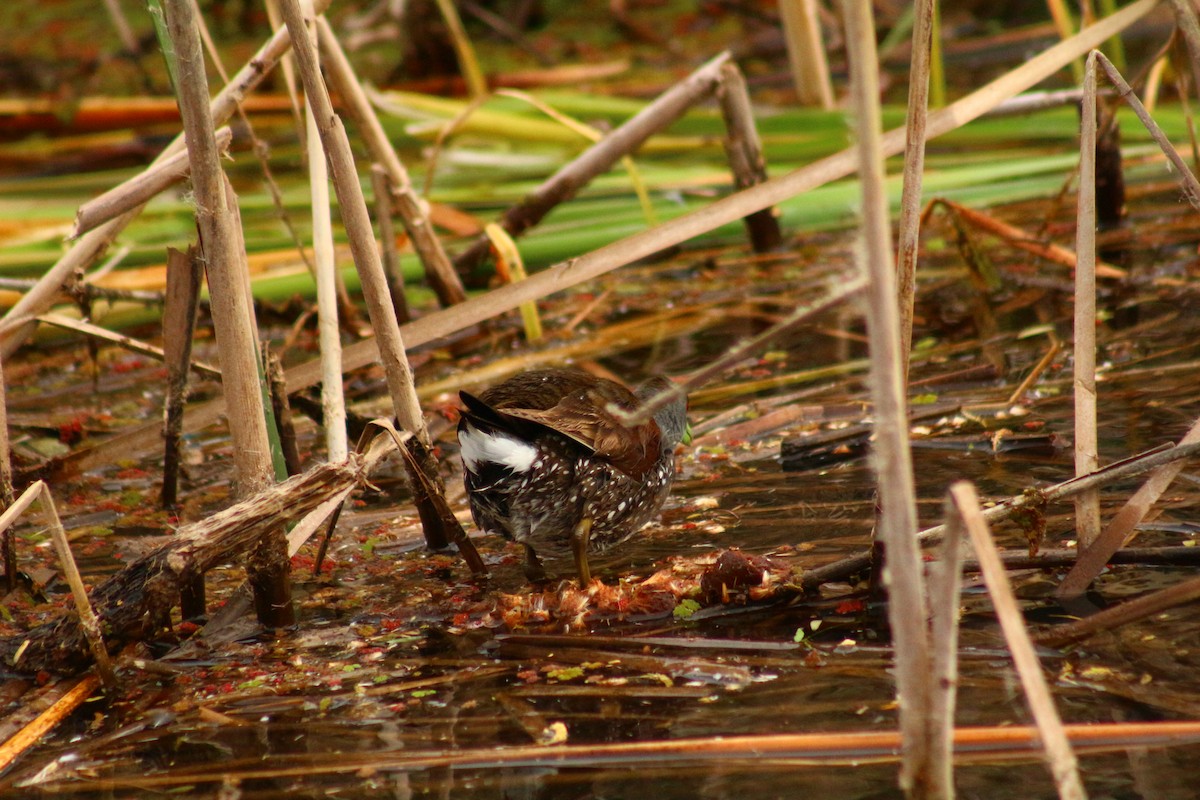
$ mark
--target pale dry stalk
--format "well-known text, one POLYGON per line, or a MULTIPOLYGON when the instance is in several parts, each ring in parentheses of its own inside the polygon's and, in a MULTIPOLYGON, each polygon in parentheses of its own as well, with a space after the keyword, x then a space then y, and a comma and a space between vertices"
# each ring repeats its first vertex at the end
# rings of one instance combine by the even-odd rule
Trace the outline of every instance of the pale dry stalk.
MULTIPOLYGON (((338 294, 328 167, 312 104, 305 104, 306 147, 308 155, 309 179, 312 202, 312 240, 318 304, 318 333, 322 374, 321 396, 327 457, 329 461, 341 461, 349 452, 343 385, 342 349, 338 310, 338 294)), ((315 45, 315 31, 310 24, 307 33, 315 45)), ((313 46, 314 59, 320 59, 320 52, 313 46)))
POLYGON ((970 538, 994 607, 1024 689, 1028 705, 1040 732, 1048 763, 1060 797, 1066 800, 1084 800, 1087 796, 1083 787, 1074 753, 1056 708, 1007 574, 982 513, 974 487, 969 482, 961 481, 950 487, 950 495, 970 538))
MULTIPOLYGON (((234 214, 237 203, 220 164, 209 106, 207 80, 193 5, 187 0, 167 0, 165 7, 167 26, 176 50, 179 106, 189 147, 197 223, 200 230, 211 301, 210 309, 221 360, 238 493, 244 497, 262 490, 275 480, 259 374, 258 352, 245 251, 234 214)), ((279 559, 282 530, 266 537, 246 564, 253 585, 257 615, 265 626, 287 625, 294 619, 290 599, 289 565, 286 557, 279 559)))
POLYGON ((874 443, 872 461, 877 474, 880 510, 876 535, 886 551, 883 583, 889 593, 888 612, 895 651, 897 692, 900 702, 900 725, 904 743, 900 779, 901 788, 911 796, 924 797, 933 782, 929 720, 931 694, 927 604, 919 549, 916 539, 917 520, 900 346, 900 323, 895 288, 894 255, 884 177, 875 28, 869 0, 845 0, 842 4, 850 66, 852 100, 858 144, 859 174, 862 190, 862 249, 859 268, 870 276, 866 294, 866 316, 871 364, 869 383, 874 410, 874 443))
MULTIPOLYGON (((1097 132, 1096 61, 1094 53, 1086 62, 1082 111, 1077 219, 1074 320, 1074 362, 1075 466, 1076 476, 1094 472, 1099 467, 1098 448, 1095 363, 1096 351, 1096 252, 1095 245, 1096 223, 1096 138, 1097 132)), ((1075 497, 1076 533, 1080 553, 1090 546, 1100 534, 1100 507, 1098 490, 1090 490, 1075 497)))
POLYGON ((916 285, 916 275, 920 238, 921 206, 929 89, 930 53, 933 26, 934 0, 918 0, 915 6, 906 126, 906 138, 897 250, 897 287, 901 332, 900 355, 903 361, 902 376, 907 385, 910 358, 916 285))
MULTIPOLYGON (((294 34, 294 52, 307 99, 312 109, 322 144, 328 156, 343 223, 346 229, 385 373, 394 413, 401 427, 412 434, 420 454, 419 465, 427 481, 438 489, 442 484, 432 454, 430 440, 421 411, 398 322, 396 317, 345 128, 333 109, 329 94, 316 63, 315 49, 304 34, 306 23, 297 0, 281 0, 281 10, 287 26, 294 34)), ((425 494, 423 482, 415 475, 409 476, 428 545, 433 548, 445 547, 449 543, 441 527, 450 521, 440 514, 435 503, 425 494)))

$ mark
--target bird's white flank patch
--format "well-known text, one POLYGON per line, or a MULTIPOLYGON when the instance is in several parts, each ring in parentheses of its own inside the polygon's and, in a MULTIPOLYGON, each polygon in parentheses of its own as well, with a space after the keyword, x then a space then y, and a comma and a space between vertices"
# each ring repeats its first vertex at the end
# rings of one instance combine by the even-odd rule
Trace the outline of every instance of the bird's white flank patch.
POLYGON ((468 469, 478 473, 478 464, 485 462, 497 463, 504 466, 515 472, 523 473, 529 471, 537 455, 536 448, 528 443, 502 434, 491 434, 483 432, 468 423, 459 434, 462 458, 468 469))

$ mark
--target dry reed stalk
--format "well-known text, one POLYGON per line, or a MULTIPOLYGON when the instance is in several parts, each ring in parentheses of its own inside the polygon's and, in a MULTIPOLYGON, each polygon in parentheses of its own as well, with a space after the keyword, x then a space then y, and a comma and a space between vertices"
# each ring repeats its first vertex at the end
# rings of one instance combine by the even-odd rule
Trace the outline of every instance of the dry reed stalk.
POLYGON ((426 273, 427 279, 442 305, 447 307, 463 302, 466 296, 462 283, 432 226, 430 209, 416 194, 407 171, 387 136, 365 92, 329 23, 321 16, 316 21, 320 46, 326 57, 325 64, 330 81, 345 103, 374 162, 382 165, 391 181, 392 196, 410 239, 426 273))
MULTIPOLYGON (((985 521, 992 523, 1005 519, 1021 509, 1036 509, 1043 504, 1069 498, 1081 491, 1113 484, 1180 460, 1194 457, 1200 454, 1200 442, 1159 448, 1109 465, 1094 473, 1021 494, 991 506, 983 511, 985 521)), ((807 570, 802 577, 802 586, 807 590, 832 580, 840 580, 863 571, 870 565, 870 554, 860 554, 807 570)), ((945 525, 937 525, 919 532, 916 537, 921 544, 929 544, 941 541, 946 532, 945 525)))
MULTIPOLYGON (((944 198, 935 198, 929 202, 922 214, 922 222, 926 221, 936 207, 942 207, 973 227, 997 237, 1009 245, 1051 262, 1075 270, 1078 257, 1071 250, 1049 242, 1040 241, 1036 236, 1016 226, 980 211, 944 198)), ((1129 277, 1126 270, 1101 262, 1096 265, 1095 270, 1097 277, 1122 280, 1129 277)))
MULTIPOLYGON (((284 89, 287 94, 297 132, 301 133, 305 130, 304 117, 300 92, 297 87, 296 74, 294 62, 290 54, 285 53, 281 58, 279 65, 281 69, 284 89)), ((270 26, 272 30, 278 30, 284 27, 277 0, 265 0, 265 8, 270 26)), ((302 137, 301 146, 307 150, 307 143, 302 137)))
POLYGON ((935 0, 918 0, 915 8, 906 120, 906 138, 897 250, 897 285, 901 340, 902 378, 907 386, 911 350, 917 263, 920 242, 921 200, 925 151, 925 135, 928 112, 930 55, 935 0))
POLYGON ((1023 686, 1029 707, 1039 730, 1059 796, 1067 800, 1083 800, 1086 796, 1078 770, 1077 762, 1065 729, 1056 709, 1047 683, 1007 575, 983 516, 973 485, 961 480, 950 487, 950 496, 971 540, 986 584, 1023 686))
POLYGON ((300 474, 303 470, 301 457, 298 449, 296 433, 288 397, 288 389, 281 362, 277 354, 269 349, 264 349, 264 370, 269 389, 272 412, 278 436, 279 446, 286 473, 290 477, 300 474))
POLYGON ((201 279, 201 271, 194 247, 185 253, 169 247, 167 255, 167 285, 164 299, 163 328, 164 359, 167 369, 167 382, 164 401, 164 417, 163 428, 164 450, 163 478, 160 501, 163 508, 172 509, 177 505, 179 472, 182 438, 183 410, 187 394, 187 380, 201 279))
POLYGON ((75 561, 64 529, 48 486, 39 480, 29 488, 39 493, 43 514, 75 604, 81 627, 93 656, 102 683, 108 692, 116 692, 119 688, 117 677, 107 651, 99 621, 90 604, 85 586, 75 561))
MULTIPOLYGON (((139 213, 140 209, 129 212, 85 234, 73 243, 71 247, 3 317, 4 322, 20 319, 29 320, 48 309, 56 299, 64 283, 76 272, 84 270, 100 257, 115 238, 139 213)), ((290 46, 290 36, 286 30, 279 30, 271 37, 209 104, 213 127, 221 125, 228 120, 247 93, 259 84, 290 46)), ((0 335, 0 357, 7 357, 24 343, 33 330, 34 322, 26 322, 0 335)), ((180 133, 151 164, 152 166, 183 150, 185 137, 180 133)), ((329 5, 330 0, 314 0, 320 11, 329 5)))
MULTIPOLYGON (((1130 542, 1136 534, 1136 528, 1149 510, 1185 467, 1182 460, 1157 468, 1114 516, 1090 547, 1080 553, 1075 564, 1056 590, 1056 597, 1070 598, 1079 596, 1101 572, 1115 553, 1130 542)), ((1178 445, 1190 445, 1200 443, 1200 420, 1196 420, 1178 445)))
MULTIPOLYGON (((735 62, 727 62, 721 68, 717 94, 726 130, 723 144, 734 178, 734 186, 740 190, 761 184, 767 180, 767 172, 750 98, 744 77, 735 62)), ((782 235, 775 209, 767 208, 747 216, 745 222, 754 252, 761 253, 775 251, 782 243, 782 235)))
MULTIPOLYGON (((549 104, 528 93, 511 89, 499 89, 492 94, 498 97, 511 97, 534 107, 551 119, 592 142, 600 142, 606 133, 561 112, 549 104)), ((630 182, 649 227, 657 225, 659 220, 648 191, 634 160, 629 154, 621 157, 621 166, 629 176, 630 182)), ((437 146, 441 147, 446 139, 483 104, 471 104, 454 120, 439 131, 437 146)), ((436 159, 432 156, 427 163, 428 175, 426 185, 432 180, 436 159)), ((753 127, 753 118, 747 94, 745 101, 745 117, 753 127)), ((758 134, 751 128, 753 137, 758 134)))
POLYGON ((1038 642, 1048 646, 1059 647, 1082 640, 1098 632, 1111 629, 1159 614, 1172 608, 1195 602, 1200 596, 1200 578, 1191 578, 1175 585, 1121 603, 1079 620, 1053 627, 1037 636, 1038 642))
POLYGON ((1193 83, 1197 91, 1200 92, 1200 25, 1194 5, 1184 0, 1171 0, 1171 4, 1176 16, 1178 28, 1182 32, 1189 56, 1188 60, 1193 79, 1193 83))
MULTIPOLYGON (((517 284, 502 287, 450 309, 434 312, 403 327, 405 341, 414 348, 437 340, 534 300, 579 284, 809 190, 853 173, 857 165, 855 150, 847 149, 751 189, 739 192, 683 216, 542 271, 517 284)), ((1076 54, 1086 51, 1141 19, 1158 5, 1159 0, 1137 0, 1068 40, 1052 47, 980 89, 929 116, 926 135, 928 140, 964 125, 1060 69, 1076 54)), ((136 452, 156 442, 158 434, 157 426, 143 426, 112 438, 104 447, 74 454, 60 462, 64 471, 83 470, 104 462, 112 451, 136 452)), ((189 407, 185 424, 187 430, 197 430, 220 419, 225 401, 220 398, 189 407)), ((370 339, 347 346, 342 355, 345 370, 360 368, 379 359, 377 342, 370 339)), ((319 363, 312 361, 289 370, 288 381, 293 390, 306 388, 320 381, 319 363)), ((890 157, 904 151, 905 131, 900 127, 883 136, 884 153, 890 157)), ((4 320, 14 317, 12 308, 4 320)), ((0 357, 8 352, 0 347, 0 357)))
MULTIPOLYGON (((180 528, 174 536, 97 585, 90 595, 111 646, 147 640, 158 632, 156 621, 171 611, 181 587, 193 577, 242 556, 278 527, 300 519, 333 498, 360 484, 383 456, 392 452, 390 438, 362 455, 352 454, 345 461, 318 465, 304 474, 270 486, 224 510, 180 528)), ((0 656, 11 662, 18 651, 22 654, 15 666, 24 671, 48 670, 63 673, 84 668, 89 664, 88 651, 77 620, 67 615, 17 637, 0 640, 0 656)))
POLYGON ((401 268, 393 219, 392 189, 387 170, 381 165, 375 162, 370 169, 376 216, 376 221, 379 231, 382 264, 389 283, 390 293, 398 321, 403 324, 411 320, 411 313, 408 306, 403 272, 401 268))
POLYGON ((930 759, 933 766, 930 773, 929 796, 936 798, 954 798, 953 769, 953 744, 958 672, 959 613, 963 555, 960 545, 965 532, 960 515, 956 513, 948 496, 943 507, 948 533, 942 541, 938 559, 929 566, 928 591, 930 611, 930 637, 932 688, 930 703, 930 759))
MULTIPOLYGON (((425 479, 440 490, 441 482, 415 389, 411 370, 389 291, 345 129, 333 109, 327 89, 317 66, 315 48, 303 34, 306 23, 297 0, 282 0, 281 7, 288 28, 295 32, 293 49, 309 103, 313 109, 322 144, 328 156, 343 223, 346 229, 383 364, 395 415, 402 428, 414 435, 408 449, 417 449, 415 456, 425 479)), ((427 544, 435 549, 447 546, 447 535, 442 526, 452 522, 439 513, 434 500, 424 495, 422 481, 415 475, 410 475, 415 502, 421 516, 427 544)))
MULTIPOLYGON (((726 52, 718 55, 661 95, 635 115, 559 170, 503 215, 500 224, 515 238, 539 222, 557 205, 572 198, 593 178, 609 169, 620 159, 635 152, 650 136, 672 124, 696 102, 712 93, 719 82, 721 66, 730 60, 730 54, 726 52)), ((488 252, 489 240, 481 236, 478 241, 455 259, 456 267, 461 270, 473 268, 488 252)), ((754 210, 762 210, 772 204, 768 204, 754 210)))
POLYGON ((34 746, 48 733, 77 709, 100 687, 100 678, 95 675, 87 675, 74 682, 45 710, 0 745, 0 773, 4 772, 22 753, 34 746))
MULTIPOLYGON (((327 461, 341 461, 349 452, 346 424, 346 411, 344 399, 342 352, 337 296, 337 269, 334 245, 328 164, 312 106, 309 102, 305 107, 305 142, 308 155, 309 179, 312 202, 312 237, 318 306, 318 333, 322 377, 321 397, 327 461)), ((314 48, 314 59, 320 60, 320 52, 314 48)), ((315 42, 310 25, 306 33, 315 42)))
MULTIPOLYGON (((190 169, 189 155, 182 151, 161 162, 157 162, 135 177, 83 204, 78 209, 73 230, 69 237, 73 239, 103 224, 143 205, 166 189, 187 177, 190 169)), ((217 146, 222 155, 226 155, 232 139, 232 131, 227 127, 222 127, 216 133, 217 146)))
POLYGON ((794 88, 800 105, 817 107, 828 110, 834 109, 834 96, 819 17, 819 4, 814 0, 779 0, 779 10, 784 32, 794 88))
MULTIPOLYGON (((38 322, 69 330, 116 345, 127 350, 151 357, 157 360, 166 362, 167 356, 163 349, 142 341, 75 318, 52 312, 40 315, 35 318, 38 322)), ((203 362, 192 362, 188 366, 199 374, 209 378, 220 378, 222 374, 221 370, 203 362)))
POLYGON ((861 274, 869 275, 865 308, 871 365, 869 383, 874 409, 874 440, 872 463, 877 476, 880 511, 875 539, 885 548, 886 567, 881 578, 889 594, 888 612, 895 652, 897 694, 900 701, 900 724, 904 746, 899 782, 904 791, 913 796, 924 797, 933 785, 933 772, 941 767, 932 762, 929 720, 931 698, 928 611, 919 550, 914 534, 917 529, 914 480, 910 453, 900 346, 900 327, 888 206, 884 177, 875 28, 869 0, 845 0, 842 4, 851 79, 851 94, 858 142, 859 174, 862 190, 862 241, 859 261, 861 274))
MULTIPOLYGON (((15 499, 12 478, 12 467, 8 424, 7 419, 6 391, 2 357, 0 360, 0 503, 5 507, 11 506, 15 499)), ((7 529, 0 533, 0 553, 5 571, 5 585, 7 593, 17 588, 17 560, 14 541, 11 531, 7 529)))
POLYGON ((1029 389, 1033 386, 1062 350, 1062 344, 1058 337, 1051 332, 1052 341, 1049 349, 1020 384, 1007 398, 1006 405, 1014 405, 1019 403, 1029 389))
MULTIPOLYGON (((1076 476, 1093 472, 1099 467, 1095 369, 1096 347, 1096 151, 1097 145, 1096 50, 1087 58, 1083 88, 1077 216, 1074 315, 1074 451, 1076 476)), ((1075 497, 1076 534, 1081 554, 1095 541, 1101 532, 1099 490, 1088 490, 1075 497)))
MULTIPOLYGON (((270 195, 276 215, 294 244, 300 258, 316 279, 313 266, 291 220, 291 216, 283 201, 282 194, 271 170, 269 156, 270 146, 257 136, 252 122, 243 103, 237 103, 236 112, 251 143, 253 152, 264 178, 264 185, 270 195)), ((210 60, 223 83, 229 84, 229 76, 223 65, 221 54, 211 36, 204 18, 198 7, 198 0, 192 0, 201 37, 210 60)), ((339 280, 339 299, 347 322, 358 320, 353 305, 345 288, 339 280)), ((289 104, 294 115, 298 113, 297 99, 292 85, 288 83, 289 104)), ((280 58, 286 76, 290 60, 285 52, 280 58)), ((298 129, 302 147, 305 138, 302 129, 298 129)), ((297 124, 301 121, 297 115, 297 124)))
MULTIPOLYGON (((543 769, 643 769, 649 762, 679 768, 719 765, 785 766, 793 770, 800 764, 860 766, 866 759, 873 763, 894 763, 902 744, 893 731, 843 732, 828 732, 696 737, 617 743, 503 746, 422 751, 406 749, 356 753, 311 753, 304 763, 239 767, 236 771, 200 767, 188 772, 180 767, 164 774, 125 777, 123 785, 144 792, 183 786, 215 784, 232 777, 246 781, 361 774, 368 769, 378 771, 543 769)), ((1174 722, 1089 723, 1065 726, 1072 743, 1094 752, 1119 752, 1132 746, 1176 746, 1200 742, 1200 722, 1189 720, 1174 722)), ((955 731, 955 750, 961 755, 1020 761, 1042 748, 1036 726, 1005 725, 960 728, 955 731)), ((44 783, 42 792, 53 792, 59 786, 44 783)))
MULTIPOLYGON (((53 544, 75 604, 80 628, 96 665, 102 683, 108 691, 115 692, 119 687, 106 647, 98 618, 92 608, 81 576, 78 570, 52 496, 46 483, 40 479, 29 486, 0 516, 0 531, 7 531, 29 506, 37 502, 41 509, 45 524, 49 528, 53 544)), ((13 667, 17 664, 21 654, 19 650, 13 657, 13 667)))
MULTIPOLYGON (((237 491, 242 496, 249 496, 272 484, 274 477, 259 370, 258 351, 244 245, 232 210, 236 210, 236 199, 219 162, 209 107, 207 82, 194 9, 189 0, 167 0, 164 5, 168 30, 176 50, 179 105, 192 163, 192 182, 210 292, 210 309, 221 359, 222 385, 228 399, 228 420, 233 444, 237 491)), ((290 624, 294 619, 291 603, 288 559, 280 556, 282 530, 264 538, 247 563, 260 623, 272 627, 290 624)))
POLYGON ((1185 195, 1194 208, 1200 211, 1200 184, 1189 167, 1170 142, 1165 134, 1149 114, 1133 90, 1103 53, 1096 51, 1095 58, 1109 80, 1113 84, 1122 100, 1130 107, 1173 166, 1185 195))

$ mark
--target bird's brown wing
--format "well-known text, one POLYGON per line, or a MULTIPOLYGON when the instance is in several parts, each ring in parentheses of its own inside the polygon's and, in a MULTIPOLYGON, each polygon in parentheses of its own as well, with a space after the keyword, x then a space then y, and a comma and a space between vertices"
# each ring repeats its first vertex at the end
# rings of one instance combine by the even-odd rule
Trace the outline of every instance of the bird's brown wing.
POLYGON ((544 410, 507 408, 501 414, 537 423, 577 442, 633 477, 638 477, 652 467, 657 459, 660 447, 658 427, 654 422, 631 428, 626 426, 607 409, 610 401, 627 410, 634 408, 637 402, 633 395, 612 397, 613 393, 598 391, 594 387, 563 397, 555 407, 544 410))

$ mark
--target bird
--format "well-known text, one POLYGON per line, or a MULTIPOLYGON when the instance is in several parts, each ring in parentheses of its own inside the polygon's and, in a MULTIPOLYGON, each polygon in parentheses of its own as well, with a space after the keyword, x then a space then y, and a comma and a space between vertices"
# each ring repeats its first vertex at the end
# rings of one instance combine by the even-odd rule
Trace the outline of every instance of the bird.
POLYGON ((604 551, 629 539, 662 509, 675 473, 675 447, 691 439, 686 417, 687 401, 683 393, 641 425, 627 425, 612 413, 611 406, 631 412, 651 397, 674 385, 666 378, 653 378, 633 392, 620 383, 574 369, 553 368, 522 372, 476 396, 460 391, 464 409, 457 427, 466 488, 472 515, 479 529, 522 543, 526 556, 526 576, 533 582, 545 577, 541 559, 558 560, 573 557, 581 587, 591 583, 588 553, 604 551))

